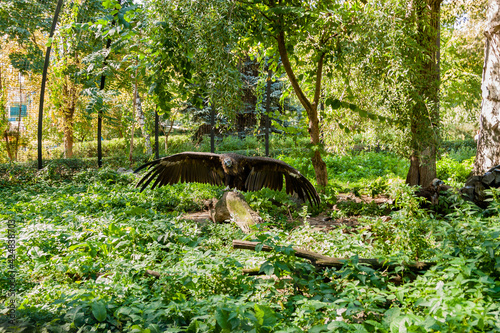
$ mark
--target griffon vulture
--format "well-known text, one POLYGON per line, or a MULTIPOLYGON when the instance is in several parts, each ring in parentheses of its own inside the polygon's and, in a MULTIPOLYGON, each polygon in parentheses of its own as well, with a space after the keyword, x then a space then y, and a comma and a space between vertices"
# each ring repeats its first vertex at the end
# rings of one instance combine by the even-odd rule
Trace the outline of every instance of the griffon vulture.
POLYGON ((140 191, 144 190, 154 179, 151 189, 180 182, 196 182, 217 185, 223 185, 243 191, 256 191, 266 187, 279 191, 283 188, 283 177, 285 178, 286 194, 296 194, 303 201, 307 200, 313 205, 319 205, 320 201, 319 195, 312 184, 298 171, 286 163, 275 159, 264 157, 250 157, 232 153, 220 154, 197 152, 185 152, 158 159, 140 166, 135 172, 148 168, 147 172, 138 183, 136 187, 142 186, 140 191))
POLYGON ((429 202, 423 203, 423 207, 428 208, 428 203, 434 206, 438 204, 440 192, 444 192, 453 188, 445 184, 441 179, 435 178, 428 186, 417 191, 415 195, 419 197, 424 197, 429 202))

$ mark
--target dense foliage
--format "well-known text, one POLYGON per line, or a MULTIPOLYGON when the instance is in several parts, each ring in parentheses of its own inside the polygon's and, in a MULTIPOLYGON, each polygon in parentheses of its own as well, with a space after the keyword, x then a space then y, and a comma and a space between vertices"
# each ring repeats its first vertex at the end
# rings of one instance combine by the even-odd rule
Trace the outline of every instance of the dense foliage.
MULTIPOLYGON (((180 184, 142 193, 132 187, 137 178, 130 174, 121 174, 109 168, 97 170, 77 161, 69 165, 65 176, 47 171, 21 180, 17 177, 3 178, 0 193, 0 219, 2 223, 2 242, 6 241, 6 221, 14 221, 16 226, 18 326, 29 331, 80 332, 94 331, 155 332, 169 331, 196 332, 271 332, 297 332, 307 330, 313 332, 400 332, 457 331, 466 332, 495 331, 500 315, 499 202, 496 198, 485 212, 453 195, 442 201, 440 212, 420 209, 411 189, 402 184, 406 162, 388 153, 358 152, 344 156, 327 156, 326 160, 333 185, 322 195, 323 209, 331 210, 334 217, 356 218, 360 225, 350 227, 341 224, 322 231, 304 223, 309 211, 297 208, 286 194, 266 190, 244 194, 252 207, 260 212, 266 221, 247 236, 232 223, 225 224, 199 223, 181 218, 182 212, 201 209, 204 200, 222 195, 221 188, 197 184, 180 184), (357 262, 361 258, 385 258, 395 263, 416 260, 437 262, 430 270, 415 275, 399 266, 393 271, 376 271, 357 262), (292 245, 332 256, 350 258, 341 269, 318 270, 308 262, 293 256, 292 245), (360 195, 385 195, 391 198, 383 207, 361 203, 358 207, 337 201, 337 194, 348 191, 360 195), (233 239, 257 239, 273 247, 275 251, 271 253, 235 250, 230 246, 233 239), (260 268, 263 276, 249 276, 242 273, 242 268, 260 268), (146 269, 161 273, 159 278, 146 274, 146 269), (296 222, 289 222, 290 213, 296 222)), ((441 160, 443 172, 463 184, 459 162, 468 155, 467 150, 452 150, 441 160)), ((312 179, 313 171, 306 157, 281 157, 312 179)), ((8 289, 6 247, 2 245, 0 284, 4 290, 8 289)), ((1 331, 9 331, 2 315, 1 331)), ((4 164, 3 170, 10 173, 13 167, 4 164)), ((2 295, 2 307, 6 312, 6 299, 2 295)))

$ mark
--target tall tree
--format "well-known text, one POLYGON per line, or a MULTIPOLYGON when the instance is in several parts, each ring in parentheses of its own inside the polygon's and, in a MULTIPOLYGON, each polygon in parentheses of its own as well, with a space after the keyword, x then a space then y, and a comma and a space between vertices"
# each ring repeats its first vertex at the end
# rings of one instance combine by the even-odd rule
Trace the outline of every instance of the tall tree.
POLYGON ((320 103, 324 71, 327 66, 335 66, 335 51, 343 40, 347 40, 355 25, 355 16, 362 7, 357 1, 319 1, 312 3, 308 1, 257 0, 253 1, 237 1, 249 15, 249 26, 244 26, 243 33, 250 44, 255 46, 264 44, 268 49, 266 54, 274 56, 275 72, 279 62, 285 72, 297 98, 307 113, 308 119, 308 129, 313 150, 312 161, 318 185, 326 186, 328 182, 328 177, 326 165, 321 156, 322 146, 320 139, 319 107, 320 103))
POLYGON ((428 185, 436 176, 436 154, 439 137, 439 54, 440 8, 442 0, 415 0, 410 3, 410 16, 414 19, 417 26, 417 36, 416 41, 423 54, 419 64, 420 68, 414 78, 414 96, 416 100, 410 112, 411 149, 410 166, 406 180, 409 185, 428 185))
MULTIPOLYGON (((118 124, 125 120, 120 114, 116 118, 109 112, 110 98, 118 96, 132 96, 133 112, 137 111, 139 119, 144 119, 142 109, 142 100, 139 94, 144 85, 143 83, 149 59, 148 57, 151 50, 148 37, 144 33, 144 27, 147 26, 148 21, 142 6, 135 4, 133 0, 112 0, 103 2, 103 6, 109 11, 109 15, 104 19, 93 22, 92 28, 96 34, 106 40, 106 48, 95 52, 85 59, 89 76, 100 76, 99 92, 92 87, 85 91, 90 97, 88 109, 98 114, 98 165, 102 164, 102 153, 101 144, 103 119, 109 120, 109 124, 116 119, 118 124)), ((147 145, 149 145, 149 135, 145 126, 141 126, 147 145)), ((132 156, 133 148, 133 138, 130 142, 130 156, 132 156)), ((134 122, 134 116, 124 123, 134 122)), ((122 127, 118 131, 123 135, 122 127)), ((132 123, 132 136, 134 132, 132 123)))
POLYGON ((75 2, 70 5, 65 6, 61 14, 60 25, 53 39, 53 55, 51 79, 49 83, 51 90, 50 98, 56 108, 55 112, 59 117, 64 140, 64 158, 73 158, 74 131, 75 121, 81 109, 78 109, 79 102, 85 84, 92 84, 93 79, 89 83, 83 74, 83 65, 81 59, 100 47, 100 41, 95 39, 93 34, 87 33, 87 23, 96 20, 96 15, 104 15, 102 7, 99 0, 87 0, 80 3, 75 2))
MULTIPOLYGON (((10 144, 8 134, 9 124, 6 112, 3 111, 7 109, 7 94, 4 62, 0 54, 0 136, 0 148, 4 142, 6 148, 1 151, 6 151, 9 159, 11 161, 14 159, 11 153, 10 144)), ((4 162, 3 161, 3 152, 0 156, 0 161, 4 162)))
POLYGON ((499 112, 500 108, 500 0, 490 0, 487 9, 487 20, 484 34, 486 38, 484 55, 485 55, 482 80, 482 101, 480 119, 480 130, 476 157, 473 174, 481 174, 496 165, 500 164, 500 116, 499 112))
MULTIPOLYGON (((146 151, 146 155, 152 155, 152 150, 150 136, 149 132, 146 126, 145 117, 143 110, 141 98, 138 90, 138 86, 137 77, 135 77, 134 80, 133 90, 134 106, 136 114, 135 115, 138 121, 143 134, 146 151)), ((137 76, 137 71, 136 74, 137 76)))

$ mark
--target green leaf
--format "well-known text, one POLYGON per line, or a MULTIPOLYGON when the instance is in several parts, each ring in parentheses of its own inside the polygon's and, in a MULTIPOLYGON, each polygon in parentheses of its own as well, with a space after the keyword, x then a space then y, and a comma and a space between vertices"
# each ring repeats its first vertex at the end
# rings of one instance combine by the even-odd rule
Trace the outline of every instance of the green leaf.
POLYGON ((360 116, 365 118, 368 117, 368 113, 365 111, 358 108, 356 110, 360 116))
POLYGON ((403 303, 404 299, 404 290, 399 290, 396 292, 396 296, 399 302, 403 303))
POLYGON ((104 303, 102 301, 92 302, 92 313, 96 319, 97 320, 100 322, 104 321, 106 319, 107 315, 106 307, 104 303))
POLYGON ((257 319, 257 323, 260 327, 264 327, 271 328, 276 324, 277 320, 276 316, 274 312, 270 307, 262 305, 256 304, 254 306, 255 316, 257 319))
POLYGON ((215 316, 217 323, 223 330, 229 332, 230 328, 231 330, 231 325, 229 321, 229 314, 230 314, 227 310, 218 308, 220 309, 217 309, 215 316))
POLYGON ((340 103, 342 102, 338 99, 331 100, 333 99, 327 99, 325 103, 326 105, 331 107, 331 108, 335 110, 336 109, 340 108, 342 104, 340 103))
POLYGON ((72 246, 68 248, 68 251, 72 251, 78 248, 84 247, 88 247, 90 248, 89 244, 86 242, 78 244, 72 246))
POLYGON ((262 272, 266 274, 267 275, 272 275, 274 271, 274 264, 273 266, 270 262, 266 261, 261 266, 259 272, 262 272))

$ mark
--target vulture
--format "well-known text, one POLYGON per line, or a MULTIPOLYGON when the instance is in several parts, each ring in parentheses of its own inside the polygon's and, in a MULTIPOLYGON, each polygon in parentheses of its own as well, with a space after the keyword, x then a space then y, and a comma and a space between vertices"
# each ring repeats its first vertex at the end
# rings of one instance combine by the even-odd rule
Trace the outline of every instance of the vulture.
POLYGON ((141 178, 135 187, 141 187, 141 192, 153 181, 152 188, 170 185, 181 182, 193 182, 206 183, 214 185, 223 185, 243 191, 256 191, 265 187, 279 191, 283 188, 283 176, 285 180, 286 194, 296 194, 304 203, 307 199, 311 205, 319 205, 320 199, 316 190, 309 180, 293 167, 282 161, 265 157, 250 157, 232 153, 220 154, 201 152, 184 152, 155 160, 145 164, 136 169, 135 173, 147 167, 148 172, 141 178))
POLYGON ((423 197, 428 200, 425 204, 424 202, 422 206, 427 208, 429 203, 433 206, 438 204, 440 192, 445 191, 453 188, 445 184, 441 179, 435 178, 431 182, 428 186, 417 191, 415 195, 419 197, 423 197))
MULTIPOLYGON (((484 191, 491 188, 500 188, 500 164, 490 169, 482 175, 471 176, 466 182, 464 187, 459 190, 459 192, 464 199, 473 202, 479 207, 484 209, 488 207, 490 198, 484 191)), ((447 185, 439 179, 435 178, 428 186, 419 190, 414 194, 417 196, 427 198, 428 203, 424 203, 424 207, 428 207, 428 204, 435 205, 438 203, 439 197, 439 193, 451 189, 452 187, 447 185)))

